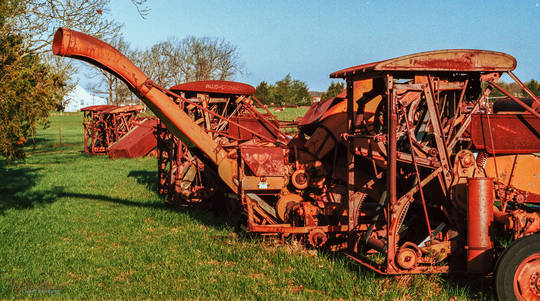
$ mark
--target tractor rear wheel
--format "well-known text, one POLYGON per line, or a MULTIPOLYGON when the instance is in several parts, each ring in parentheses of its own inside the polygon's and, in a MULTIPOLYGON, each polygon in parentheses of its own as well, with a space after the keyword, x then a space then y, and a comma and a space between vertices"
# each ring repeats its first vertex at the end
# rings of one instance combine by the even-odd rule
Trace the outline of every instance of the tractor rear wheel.
POLYGON ((521 238, 512 243, 503 253, 498 262, 495 272, 495 285, 497 296, 499 300, 540 300, 540 234, 533 235, 521 238))

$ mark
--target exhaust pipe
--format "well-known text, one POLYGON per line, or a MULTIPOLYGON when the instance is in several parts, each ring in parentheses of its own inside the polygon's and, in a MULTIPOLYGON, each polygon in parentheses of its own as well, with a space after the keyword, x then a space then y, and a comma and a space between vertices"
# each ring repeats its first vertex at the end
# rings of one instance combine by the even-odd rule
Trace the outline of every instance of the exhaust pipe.
POLYGON ((233 182, 237 168, 237 164, 235 160, 228 158, 226 152, 201 128, 169 97, 162 91, 165 90, 155 84, 138 68, 127 58, 112 46, 104 42, 85 34, 65 28, 59 28, 54 35, 52 50, 55 55, 79 59, 105 70, 116 76, 127 84, 131 91, 135 93, 167 126, 173 134, 189 147, 196 147, 212 162, 216 165, 220 177, 235 193, 238 189, 237 185, 233 182))

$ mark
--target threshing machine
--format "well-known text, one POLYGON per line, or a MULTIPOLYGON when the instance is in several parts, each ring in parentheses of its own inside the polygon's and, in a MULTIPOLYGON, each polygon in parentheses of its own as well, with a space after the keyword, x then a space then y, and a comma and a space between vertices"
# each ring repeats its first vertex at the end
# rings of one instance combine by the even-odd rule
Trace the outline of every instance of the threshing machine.
MULTIPOLYGON (((208 80, 187 83, 173 86, 169 90, 181 96, 181 98, 174 98, 175 102, 198 124, 208 133, 216 138, 219 136, 224 145, 230 141, 250 140, 256 137, 270 141, 274 141, 280 137, 278 128, 283 125, 290 126, 286 123, 280 122, 268 111, 263 115, 252 105, 259 100, 252 98, 255 88, 247 84, 237 82, 218 80, 208 80), (192 104, 180 100, 188 99, 192 104)), ((158 192, 167 196, 167 202, 175 204, 182 203, 199 203, 212 199, 216 194, 216 188, 214 183, 220 179, 213 179, 212 174, 205 171, 205 165, 193 155, 185 145, 168 130, 161 122, 156 131, 156 136, 158 140, 158 192)))
MULTIPOLYGON (((512 73, 516 65, 515 58, 503 53, 477 50, 449 50, 425 52, 344 69, 330 75, 346 81, 346 91, 342 95, 311 107, 299 125, 299 134, 289 138, 267 118, 260 118, 259 123, 269 130, 269 137, 234 120, 228 110, 215 111, 181 93, 159 87, 113 47, 84 34, 61 28, 55 34, 53 48, 55 54, 81 59, 109 71, 121 79, 138 95, 204 168, 204 175, 213 178, 206 185, 232 196, 230 205, 241 210, 243 223, 248 231, 299 237, 315 247, 327 246, 338 249, 357 262, 382 274, 442 273, 459 271, 494 275, 497 294, 500 299, 540 300, 540 157, 534 153, 540 153, 540 101, 512 73), (530 101, 517 98, 500 87, 498 81, 505 72, 530 95, 530 101), (494 114, 488 95, 496 88, 509 97, 494 114), (499 242, 504 233, 511 233, 513 241, 504 249, 499 242), (237 127, 251 134, 244 136, 230 128, 237 127), (189 110, 196 107, 199 119, 189 110), (208 123, 206 113, 216 119, 208 123)), ((239 101, 248 110, 252 109, 245 97, 239 101)))
POLYGON ((127 106, 105 105, 88 106, 80 110, 83 112, 84 144, 84 150, 87 154, 98 155, 107 153, 109 147, 133 128, 138 114, 143 108, 143 106, 127 106))

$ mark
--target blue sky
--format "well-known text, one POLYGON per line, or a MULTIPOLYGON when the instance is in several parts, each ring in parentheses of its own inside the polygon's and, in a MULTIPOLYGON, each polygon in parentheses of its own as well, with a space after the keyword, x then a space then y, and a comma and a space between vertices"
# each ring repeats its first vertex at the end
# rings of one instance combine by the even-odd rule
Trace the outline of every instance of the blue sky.
POLYGON ((540 0, 446 1, 331 1, 303 1, 283 0, 249 1, 221 0, 175 1, 147 0, 151 11, 145 20, 141 18, 129 0, 115 0, 111 5, 111 15, 119 22, 124 24, 123 32, 126 39, 135 48, 147 48, 155 43, 174 36, 180 38, 190 35, 199 36, 222 37, 237 46, 247 74, 234 79, 256 86, 261 80, 273 83, 289 73, 295 78, 306 82, 312 91, 325 91, 330 82, 328 76, 331 72, 351 66, 428 50, 459 48, 483 49, 506 52, 516 57, 518 64, 515 74, 525 81, 534 78, 540 81, 540 0))

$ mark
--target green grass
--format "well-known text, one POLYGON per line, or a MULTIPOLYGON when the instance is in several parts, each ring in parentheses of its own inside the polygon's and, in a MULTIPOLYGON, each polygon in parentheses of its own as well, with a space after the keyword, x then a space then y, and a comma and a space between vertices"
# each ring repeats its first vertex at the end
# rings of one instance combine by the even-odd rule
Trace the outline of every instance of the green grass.
POLYGON ((449 278, 435 275, 388 277, 378 275, 339 255, 307 250, 293 242, 282 245, 271 239, 237 233, 224 217, 196 208, 170 208, 156 192, 156 158, 112 160, 101 156, 89 157, 82 152, 82 116, 78 114, 54 114, 49 129, 37 131, 35 145, 29 144, 27 161, 6 165, 5 161, 0 167, 0 298, 15 299, 210 299, 218 300, 253 299, 273 300, 277 299, 308 300, 343 299, 379 300, 412 300, 487 299, 492 297, 487 286, 464 280, 462 276, 449 278), (62 134, 62 146, 59 140, 59 126, 62 134))
POLYGON ((310 108, 306 106, 302 107, 296 107, 298 108, 287 107, 283 108, 283 111, 277 112, 272 108, 269 108, 269 111, 276 116, 279 120, 288 121, 292 121, 296 120, 299 116, 303 116, 307 111, 310 108))

